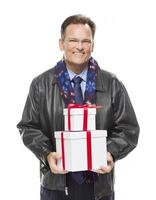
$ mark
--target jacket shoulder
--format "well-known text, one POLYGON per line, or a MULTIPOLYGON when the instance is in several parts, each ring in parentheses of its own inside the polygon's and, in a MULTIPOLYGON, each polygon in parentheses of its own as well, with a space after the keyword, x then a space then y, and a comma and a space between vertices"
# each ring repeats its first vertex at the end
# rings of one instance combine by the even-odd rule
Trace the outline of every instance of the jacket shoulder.
POLYGON ((122 83, 117 77, 114 73, 101 69, 99 69, 97 79, 97 87, 98 89, 106 91, 110 89, 110 90, 114 90, 118 91, 119 90, 123 90, 123 85, 122 83))
POLYGON ((113 79, 117 79, 117 77, 114 73, 101 69, 98 71, 98 73, 100 76, 105 78, 106 80, 106 78, 112 80, 113 79))
POLYGON ((53 68, 55 67, 51 68, 40 74, 33 78, 32 84, 34 81, 37 85, 38 84, 45 82, 53 82, 55 75, 55 68, 53 68))

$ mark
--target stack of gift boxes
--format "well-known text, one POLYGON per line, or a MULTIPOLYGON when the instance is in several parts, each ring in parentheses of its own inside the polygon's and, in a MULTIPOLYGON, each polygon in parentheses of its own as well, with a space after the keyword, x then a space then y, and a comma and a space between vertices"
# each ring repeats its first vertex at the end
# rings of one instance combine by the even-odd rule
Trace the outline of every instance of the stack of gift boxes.
POLYGON ((60 169, 70 171, 74 171, 95 170, 100 168, 100 166, 107 166, 106 149, 106 140, 107 132, 104 130, 96 130, 96 126, 95 122, 96 112, 97 106, 82 106, 73 104, 68 106, 69 107, 64 109, 64 117, 65 131, 55 131, 56 145, 56 151, 61 154, 61 159, 58 160, 57 165, 60 169))

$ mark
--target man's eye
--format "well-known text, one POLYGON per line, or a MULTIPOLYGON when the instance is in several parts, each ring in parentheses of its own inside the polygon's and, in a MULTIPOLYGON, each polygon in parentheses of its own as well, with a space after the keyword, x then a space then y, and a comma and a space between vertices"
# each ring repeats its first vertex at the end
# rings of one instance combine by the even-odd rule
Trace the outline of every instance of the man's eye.
POLYGON ((89 40, 83 40, 82 42, 87 44, 91 44, 91 41, 89 40))
POLYGON ((76 43, 78 41, 74 39, 70 39, 69 42, 75 42, 76 43))

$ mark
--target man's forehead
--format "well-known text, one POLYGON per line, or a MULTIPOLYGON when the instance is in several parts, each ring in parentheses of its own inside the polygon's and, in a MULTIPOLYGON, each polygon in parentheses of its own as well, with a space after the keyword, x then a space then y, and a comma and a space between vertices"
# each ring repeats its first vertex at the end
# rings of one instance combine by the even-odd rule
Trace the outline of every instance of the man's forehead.
POLYGON ((66 27, 66 30, 71 29, 75 29, 79 28, 90 29, 91 30, 90 26, 87 24, 83 24, 81 23, 75 24, 72 23, 70 24, 66 27))
POLYGON ((65 36, 67 34, 73 36, 71 35, 76 35, 80 33, 85 35, 92 36, 92 32, 90 26, 87 24, 69 24, 66 28, 65 32, 65 36))

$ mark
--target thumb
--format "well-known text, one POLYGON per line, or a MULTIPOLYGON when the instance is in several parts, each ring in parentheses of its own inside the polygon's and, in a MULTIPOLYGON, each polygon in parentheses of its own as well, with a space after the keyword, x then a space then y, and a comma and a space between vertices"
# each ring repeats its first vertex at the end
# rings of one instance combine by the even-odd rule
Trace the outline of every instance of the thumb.
POLYGON ((56 152, 52 152, 52 157, 55 159, 60 159, 61 158, 61 154, 56 152))
POLYGON ((109 153, 111 152, 107 152, 107 161, 109 162, 113 162, 113 159, 111 154, 109 153))

